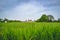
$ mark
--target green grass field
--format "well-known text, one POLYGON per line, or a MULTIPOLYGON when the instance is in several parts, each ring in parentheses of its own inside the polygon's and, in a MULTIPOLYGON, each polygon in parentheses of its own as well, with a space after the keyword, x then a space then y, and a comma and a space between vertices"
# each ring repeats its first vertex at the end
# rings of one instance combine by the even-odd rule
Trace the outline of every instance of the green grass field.
POLYGON ((43 23, 39 22, 41 23, 31 22, 11 22, 9 23, 0 23, 0 40, 60 40, 60 23, 50 23, 44 22, 46 23, 42 22, 43 23))

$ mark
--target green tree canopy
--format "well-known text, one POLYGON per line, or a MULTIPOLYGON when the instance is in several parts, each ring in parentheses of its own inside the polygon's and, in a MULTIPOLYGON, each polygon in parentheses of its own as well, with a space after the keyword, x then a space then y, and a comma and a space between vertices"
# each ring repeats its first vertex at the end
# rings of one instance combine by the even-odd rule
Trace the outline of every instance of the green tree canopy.
POLYGON ((58 18, 59 23, 60 22, 60 18, 58 18))
POLYGON ((2 21, 1 17, 0 19, 0 23, 2 21))
POLYGON ((48 15, 49 21, 53 21, 54 19, 55 18, 51 15, 48 15))
POLYGON ((44 13, 41 17, 41 18, 38 19, 37 22, 47 22, 49 19, 47 15, 45 14, 44 13))
POLYGON ((7 17, 6 19, 5 17, 3 21, 8 21, 7 17))

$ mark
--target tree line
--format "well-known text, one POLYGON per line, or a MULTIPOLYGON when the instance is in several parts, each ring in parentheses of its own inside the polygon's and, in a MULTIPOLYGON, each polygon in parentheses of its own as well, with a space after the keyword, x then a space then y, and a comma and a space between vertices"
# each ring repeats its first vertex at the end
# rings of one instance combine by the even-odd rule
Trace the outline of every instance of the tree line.
MULTIPOLYGON (((60 18, 57 19, 59 20, 55 20, 54 16, 50 15, 43 14, 39 19, 35 20, 35 22, 60 22, 60 18)), ((4 21, 11 22, 21 22, 23 21, 17 20, 8 20, 7 18, 1 19, 0 17, 0 22, 6 22, 4 21)))
POLYGON ((54 16, 53 15, 49 15, 43 14, 40 18, 35 21, 38 22, 60 22, 60 18, 57 19, 59 20, 55 20, 54 16))
POLYGON ((22 22, 19 20, 10 20, 6 18, 2 19, 0 17, 0 22, 22 22))

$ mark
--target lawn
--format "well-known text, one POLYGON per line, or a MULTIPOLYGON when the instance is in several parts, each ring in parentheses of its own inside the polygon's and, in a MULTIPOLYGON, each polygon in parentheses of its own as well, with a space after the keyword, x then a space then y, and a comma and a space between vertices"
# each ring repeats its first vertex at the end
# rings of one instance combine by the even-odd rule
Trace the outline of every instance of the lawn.
POLYGON ((50 22, 52 23, 46 22, 9 22, 7 23, 0 23, 0 40, 60 40, 60 23, 55 23, 57 22, 54 23, 50 22))

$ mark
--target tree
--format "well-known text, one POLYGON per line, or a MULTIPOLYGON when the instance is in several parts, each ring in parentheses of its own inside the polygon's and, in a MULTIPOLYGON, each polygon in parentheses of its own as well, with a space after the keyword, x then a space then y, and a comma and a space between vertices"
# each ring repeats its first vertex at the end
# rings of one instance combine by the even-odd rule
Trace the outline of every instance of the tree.
POLYGON ((60 18, 58 18, 59 23, 60 22, 60 18))
POLYGON ((53 21, 54 19, 55 18, 51 15, 48 15, 49 21, 53 21))
POLYGON ((2 21, 1 17, 0 19, 0 23, 2 21))
POLYGON ((5 17, 3 21, 8 21, 7 17, 6 19, 5 17))
POLYGON ((8 20, 8 22, 22 22, 19 20, 8 20))
POLYGON ((41 17, 41 18, 38 19, 37 22, 48 22, 49 19, 47 15, 43 14, 41 17))

